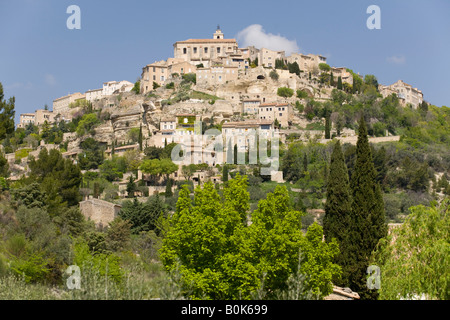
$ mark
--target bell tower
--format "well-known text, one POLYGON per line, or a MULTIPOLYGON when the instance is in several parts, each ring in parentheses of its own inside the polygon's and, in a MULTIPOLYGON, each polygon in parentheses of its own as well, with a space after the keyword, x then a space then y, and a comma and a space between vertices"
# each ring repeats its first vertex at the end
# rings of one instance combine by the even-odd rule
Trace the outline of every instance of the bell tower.
POLYGON ((218 24, 217 29, 213 36, 213 39, 224 39, 224 35, 221 30, 220 28, 220 24, 219 26, 218 24))

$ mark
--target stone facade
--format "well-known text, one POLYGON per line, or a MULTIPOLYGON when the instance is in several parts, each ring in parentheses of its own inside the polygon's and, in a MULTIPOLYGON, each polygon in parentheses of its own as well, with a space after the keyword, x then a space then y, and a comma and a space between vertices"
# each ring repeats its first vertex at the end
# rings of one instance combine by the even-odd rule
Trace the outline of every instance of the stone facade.
POLYGON ((117 217, 121 207, 120 205, 97 199, 88 199, 88 200, 80 202, 80 208, 81 212, 86 219, 94 221, 97 226, 108 226, 110 222, 111 222, 117 217))
POLYGON ((130 92, 134 85, 134 84, 128 81, 124 80, 122 81, 111 81, 103 83, 102 94, 102 96, 109 96, 115 94, 126 92, 130 92))
POLYGON ((238 45, 236 39, 225 39, 219 26, 214 34, 212 39, 190 39, 183 41, 179 41, 174 44, 174 58, 179 58, 194 65, 203 64, 204 67, 209 67, 212 65, 212 61, 226 57, 232 54, 238 54, 238 45))
POLYGON ((392 94, 393 93, 397 94, 398 98, 401 100, 404 105, 411 104, 415 110, 423 101, 423 94, 421 90, 415 88, 401 80, 399 80, 390 86, 379 85, 379 90, 383 97, 384 98, 392 94))
POLYGON ((86 98, 86 100, 92 102, 98 100, 100 100, 103 96, 103 88, 99 88, 101 89, 97 89, 89 90, 85 92, 86 98))
POLYGON ((302 71, 310 72, 314 72, 316 69, 318 72, 318 67, 320 63, 326 63, 327 61, 326 57, 325 57, 321 55, 309 54, 307 55, 299 53, 294 53, 290 56, 286 58, 286 63, 292 63, 297 62, 299 66, 302 71))
POLYGON ((287 127, 290 120, 291 115, 292 111, 292 107, 287 103, 265 103, 259 105, 259 110, 258 115, 259 119, 264 120, 269 120, 273 121, 278 120, 279 124, 284 127, 287 127))
POLYGON ((234 81, 238 79, 238 67, 234 66, 227 66, 220 65, 216 66, 213 66, 209 68, 197 68, 197 74, 196 78, 197 80, 197 84, 205 86, 210 85, 219 85, 224 84, 230 81, 234 81))
POLYGON ((30 123, 33 124, 35 123, 35 113, 23 113, 25 114, 20 114, 20 119, 18 125, 17 123, 17 128, 24 128, 30 124, 30 123))
POLYGON ((80 99, 85 99, 85 95, 80 93, 81 92, 77 92, 60 98, 55 99, 53 102, 53 111, 55 115, 61 115, 62 119, 65 120, 70 120, 71 118, 70 110, 69 105, 74 102, 80 99))
POLYGON ((142 68, 141 81, 141 92, 145 94, 153 90, 153 82, 154 82, 161 86, 171 79, 174 74, 182 75, 188 73, 195 73, 197 68, 191 63, 179 58, 170 58, 165 61, 164 60, 155 62, 146 66, 142 68))

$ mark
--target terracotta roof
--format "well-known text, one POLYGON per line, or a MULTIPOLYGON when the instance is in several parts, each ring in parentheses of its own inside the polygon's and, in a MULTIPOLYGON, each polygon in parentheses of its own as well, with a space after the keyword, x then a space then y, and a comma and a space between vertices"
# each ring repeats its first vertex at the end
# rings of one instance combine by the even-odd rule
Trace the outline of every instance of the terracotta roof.
POLYGON ((261 106, 259 107, 271 106, 275 106, 278 104, 274 103, 264 103, 259 105, 261 106))

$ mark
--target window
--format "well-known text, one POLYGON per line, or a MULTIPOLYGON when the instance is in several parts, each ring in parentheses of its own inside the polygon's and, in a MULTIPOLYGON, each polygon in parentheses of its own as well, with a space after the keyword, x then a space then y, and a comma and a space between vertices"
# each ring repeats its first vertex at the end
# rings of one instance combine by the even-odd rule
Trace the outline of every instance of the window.
POLYGON ((281 113, 279 113, 280 118, 283 114, 281 113))
POLYGON ((156 72, 156 67, 153 67, 153 72, 156 72))
POLYGON ((204 49, 204 53, 207 54, 208 52, 208 47, 205 47, 204 49))
POLYGON ((194 54, 197 54, 197 47, 194 47, 193 50, 194 54))
POLYGON ((220 47, 217 47, 217 53, 220 54, 220 47))
POLYGON ((164 76, 162 76, 160 77, 161 81, 165 81, 164 78, 164 76))
POLYGON ((156 76, 154 74, 153 76, 153 80, 155 81, 156 80, 156 76))
POLYGON ((183 54, 187 54, 187 48, 183 48, 183 54))

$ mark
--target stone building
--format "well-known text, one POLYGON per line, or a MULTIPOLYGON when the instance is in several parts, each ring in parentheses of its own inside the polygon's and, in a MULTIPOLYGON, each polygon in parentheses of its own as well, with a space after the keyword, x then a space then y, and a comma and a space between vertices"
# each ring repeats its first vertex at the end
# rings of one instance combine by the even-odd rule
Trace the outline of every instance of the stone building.
POLYGON ((55 115, 52 111, 41 109, 35 111, 35 120, 34 124, 37 125, 42 125, 46 121, 49 123, 53 123, 55 120, 55 115))
POLYGON ((86 100, 92 102, 98 100, 100 100, 103 96, 103 88, 99 88, 101 89, 97 89, 89 90, 85 92, 86 100))
POLYGON ((265 48, 261 48, 259 51, 258 58, 258 64, 267 67, 275 67, 275 61, 278 60, 283 60, 284 62, 285 56, 285 51, 276 51, 265 48))
POLYGON ((24 128, 30 124, 37 125, 37 126, 42 125, 46 121, 51 124, 51 123, 55 122, 56 114, 49 110, 48 110, 41 109, 37 110, 33 113, 28 113, 20 114, 20 119, 18 125, 17 123, 17 128, 24 128))
POLYGON ((331 67, 331 72, 333 75, 334 81, 337 82, 339 77, 341 77, 342 83, 354 84, 353 83, 353 77, 351 73, 347 71, 347 68, 343 67, 335 68, 337 67, 331 67))
POLYGON ((383 98, 389 96, 394 93, 398 96, 403 105, 411 104, 415 110, 423 101, 423 94, 421 90, 417 89, 406 83, 402 80, 399 80, 390 86, 379 85, 379 92, 382 94, 383 98))
POLYGON ((226 57, 232 54, 238 54, 238 45, 236 39, 225 39, 224 36, 219 26, 211 39, 190 39, 183 41, 179 41, 174 44, 174 58, 182 59, 194 65, 203 64, 204 67, 210 67, 213 61, 226 57))
POLYGON ((91 220, 95 222, 96 226, 107 226, 117 217, 121 207, 120 205, 112 203, 98 199, 90 199, 80 202, 80 210, 83 215, 87 220, 91 220))
POLYGON ((102 92, 102 96, 109 96, 117 93, 129 92, 133 88, 134 84, 128 81, 124 80, 122 81, 112 81, 104 82, 103 85, 102 92))
POLYGON ((244 99, 242 102, 242 113, 244 113, 248 115, 258 115, 259 110, 259 106, 261 103, 261 99, 244 99))
POLYGON ((208 68, 197 68, 196 79, 198 85, 219 85, 224 84, 230 81, 234 81, 238 79, 238 67, 234 66, 214 65, 208 68))
POLYGON ((71 119, 70 108, 69 109, 70 104, 76 102, 76 101, 81 99, 85 99, 85 95, 80 93, 81 92, 77 92, 60 98, 55 99, 53 102, 53 111, 55 115, 61 115, 62 119, 65 120, 69 120, 71 119))
POLYGON ((165 84, 169 80, 176 74, 181 75, 188 73, 195 73, 197 69, 195 65, 184 60, 179 58, 169 58, 165 61, 163 60, 155 62, 146 66, 142 68, 141 81, 141 92, 145 94, 152 90, 153 90, 153 82, 154 82, 161 86, 165 84))
POLYGON ((278 120, 279 124, 284 127, 287 127, 290 120, 291 115, 292 111, 292 107, 287 103, 264 103, 259 105, 258 116, 260 120, 269 120, 273 121, 278 120))
POLYGON ((23 128, 27 127, 30 123, 33 124, 35 123, 35 113, 23 113, 25 114, 20 114, 19 124, 18 122, 17 127, 18 128, 23 128))
POLYGON ((319 55, 309 54, 307 55, 299 53, 292 53, 290 56, 285 59, 286 64, 287 63, 292 63, 297 62, 301 70, 307 72, 313 72, 318 69, 319 64, 322 63, 326 63, 327 61, 326 57, 319 55))

